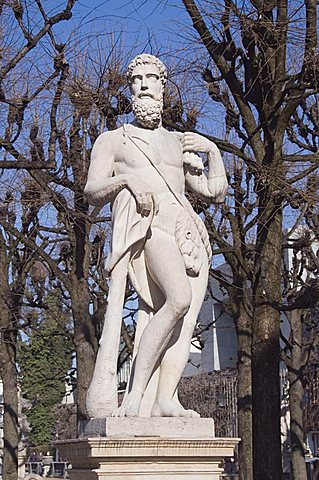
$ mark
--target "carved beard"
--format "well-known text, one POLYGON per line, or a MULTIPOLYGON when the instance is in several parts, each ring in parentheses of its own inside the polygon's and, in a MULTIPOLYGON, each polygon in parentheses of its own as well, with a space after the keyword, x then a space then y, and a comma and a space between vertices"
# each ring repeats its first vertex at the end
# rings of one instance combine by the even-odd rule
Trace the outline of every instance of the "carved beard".
POLYGON ((151 99, 145 100, 132 97, 132 109, 138 123, 141 127, 152 129, 156 128, 160 124, 161 116, 163 109, 163 100, 157 100, 151 99))

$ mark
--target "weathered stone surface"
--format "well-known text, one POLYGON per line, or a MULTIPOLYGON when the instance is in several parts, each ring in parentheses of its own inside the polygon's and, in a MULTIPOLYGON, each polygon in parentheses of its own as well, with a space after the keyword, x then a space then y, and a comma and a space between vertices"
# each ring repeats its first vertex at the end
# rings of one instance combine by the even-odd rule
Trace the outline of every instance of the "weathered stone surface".
POLYGON ((93 147, 85 194, 92 205, 103 205, 111 201, 113 232, 107 267, 111 278, 106 315, 94 372, 87 398, 87 408, 90 418, 108 417, 113 415, 132 417, 142 416, 161 417, 198 417, 197 413, 185 410, 178 400, 176 389, 188 359, 192 335, 206 291, 211 252, 210 242, 204 223, 194 211, 185 194, 187 188, 207 203, 220 203, 225 199, 227 182, 223 161, 217 146, 205 137, 192 132, 178 133, 166 130, 162 125, 163 94, 166 80, 166 68, 160 60, 151 55, 143 54, 133 59, 128 68, 128 79, 132 96, 132 107, 137 121, 100 135, 93 147), (117 362, 127 274, 139 296, 139 310, 133 357, 133 367, 127 393, 119 409, 117 402, 117 362), (207 176, 199 153, 207 156, 208 171, 207 176))
POLYGON ((80 437, 92 437, 97 436, 106 437, 109 439, 117 438, 152 437, 177 438, 214 438, 214 419, 194 418, 188 419, 180 417, 170 418, 155 418, 125 417, 123 418, 111 417, 104 419, 93 419, 85 422, 81 422, 80 427, 80 437))
POLYGON ((219 465, 223 457, 232 456, 238 440, 217 438, 206 439, 154 438, 118 439, 96 438, 70 440, 58 443, 59 452, 72 463, 73 468, 69 472, 70 480, 109 480, 113 479, 128 480, 172 480, 176 478, 180 480, 219 480, 222 470, 219 465))

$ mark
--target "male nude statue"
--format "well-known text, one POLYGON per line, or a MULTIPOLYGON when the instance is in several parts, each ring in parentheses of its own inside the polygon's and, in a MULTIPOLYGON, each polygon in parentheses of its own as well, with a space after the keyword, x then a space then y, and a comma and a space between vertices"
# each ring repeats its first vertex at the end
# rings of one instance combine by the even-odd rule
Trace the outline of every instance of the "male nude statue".
POLYGON ((207 232, 202 221, 195 213, 185 196, 185 187, 210 204, 224 202, 227 186, 225 170, 218 147, 206 138, 191 132, 180 134, 168 131, 162 125, 163 92, 166 81, 166 69, 162 62, 152 55, 143 54, 136 57, 128 67, 128 77, 136 122, 99 135, 94 145, 85 193, 91 204, 100 206, 112 201, 113 234, 107 266, 111 279, 106 317, 93 378, 87 397, 87 409, 90 417, 123 416, 199 416, 196 412, 184 409, 177 399, 177 386, 187 362, 192 335, 206 290, 211 252, 207 232), (139 309, 133 366, 130 383, 121 407, 117 407, 116 368, 124 293, 127 272, 139 296, 139 309), (195 152, 204 152, 208 158, 208 176, 204 174, 202 160, 195 152), (143 413, 142 403, 148 396, 148 413, 143 413), (153 382, 153 396, 147 392, 153 382))

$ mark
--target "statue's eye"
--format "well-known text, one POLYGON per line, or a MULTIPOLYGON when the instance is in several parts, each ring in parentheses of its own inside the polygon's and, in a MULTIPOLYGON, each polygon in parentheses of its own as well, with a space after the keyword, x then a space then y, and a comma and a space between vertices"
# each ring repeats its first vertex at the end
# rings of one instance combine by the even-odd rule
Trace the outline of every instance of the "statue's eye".
POLYGON ((156 74, 148 74, 147 77, 151 82, 155 82, 159 80, 159 76, 156 74))
POLYGON ((131 82, 134 84, 138 83, 139 80, 140 82, 142 77, 139 75, 134 75, 136 76, 132 76, 131 82))

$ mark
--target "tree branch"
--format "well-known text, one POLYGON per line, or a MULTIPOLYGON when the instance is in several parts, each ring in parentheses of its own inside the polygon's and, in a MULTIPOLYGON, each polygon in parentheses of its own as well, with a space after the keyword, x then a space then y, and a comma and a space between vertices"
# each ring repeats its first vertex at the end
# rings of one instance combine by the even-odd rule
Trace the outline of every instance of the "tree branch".
POLYGON ((26 236, 12 225, 8 222, 2 218, 1 223, 4 229, 9 232, 18 239, 24 244, 32 250, 34 255, 39 254, 42 258, 46 262, 57 277, 66 287, 66 288, 70 289, 71 283, 67 275, 61 271, 57 263, 50 255, 46 253, 44 249, 41 245, 37 245, 34 240, 26 236))
POLYGON ((233 69, 230 68, 225 58, 220 52, 219 43, 214 40, 195 3, 193 0, 183 0, 186 9, 193 23, 193 26, 198 33, 209 54, 214 61, 221 73, 232 93, 233 97, 242 116, 244 126, 249 136, 252 135, 251 144, 255 156, 257 161, 261 163, 264 151, 263 143, 258 133, 254 133, 256 129, 256 123, 253 113, 248 104, 244 99, 245 95, 233 69))
POLYGON ((72 9, 76 1, 77 0, 68 0, 66 7, 63 11, 47 19, 45 23, 43 28, 33 37, 27 43, 5 66, 0 69, 0 84, 6 75, 30 52, 49 31, 53 25, 57 24, 61 21, 70 19, 72 15, 72 9))

